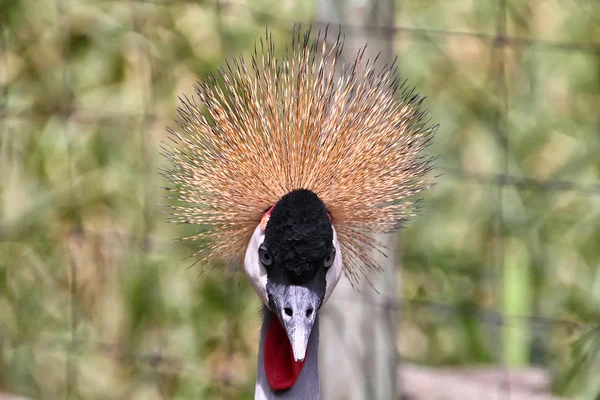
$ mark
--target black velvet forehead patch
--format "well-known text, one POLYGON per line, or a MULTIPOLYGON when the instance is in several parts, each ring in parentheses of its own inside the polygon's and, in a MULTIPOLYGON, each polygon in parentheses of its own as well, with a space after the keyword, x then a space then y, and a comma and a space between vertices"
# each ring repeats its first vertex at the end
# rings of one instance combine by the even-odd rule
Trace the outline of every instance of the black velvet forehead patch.
POLYGON ((332 246, 333 236, 333 230, 324 204, 315 193, 304 189, 292 191, 281 198, 272 211, 265 230, 265 244, 274 261, 272 268, 280 268, 284 270, 284 274, 292 283, 301 284, 310 281, 323 266, 323 261, 332 246))

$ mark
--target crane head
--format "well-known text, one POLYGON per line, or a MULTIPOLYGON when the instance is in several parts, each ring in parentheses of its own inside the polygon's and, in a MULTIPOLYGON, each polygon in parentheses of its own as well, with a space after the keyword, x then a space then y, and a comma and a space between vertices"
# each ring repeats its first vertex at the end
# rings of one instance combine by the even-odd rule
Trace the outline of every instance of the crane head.
POLYGON ((341 277, 342 269, 342 260, 340 248, 336 233, 325 205, 316 194, 308 190, 301 189, 292 191, 281 198, 271 209, 266 212, 261 223, 256 228, 247 249, 244 264, 246 273, 254 289, 263 302, 278 318, 287 335, 292 348, 294 360, 298 362, 304 360, 309 337, 318 311, 327 300, 341 277))

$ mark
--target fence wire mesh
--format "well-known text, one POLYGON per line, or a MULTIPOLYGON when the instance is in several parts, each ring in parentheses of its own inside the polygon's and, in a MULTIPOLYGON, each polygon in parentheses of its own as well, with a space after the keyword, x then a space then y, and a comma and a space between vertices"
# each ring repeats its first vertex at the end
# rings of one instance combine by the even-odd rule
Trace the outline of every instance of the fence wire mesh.
MULTIPOLYGON (((173 255, 189 252, 185 244, 173 245, 168 240, 187 228, 165 226, 159 215, 158 145, 174 115, 176 94, 189 93, 197 71, 216 67, 226 57, 248 50, 267 24, 284 43, 294 21, 309 21, 323 27, 328 21, 314 21, 309 3, 284 2, 275 6, 269 2, 111 0, 96 2, 58 0, 50 2, 4 4, 1 20, 2 82, 0 151, 2 210, 0 229, 0 389, 39 398, 245 398, 253 391, 254 344, 257 340, 257 303, 239 276, 213 271, 194 282, 184 260, 173 265, 173 255)), ((362 28, 392 37, 406 78, 430 99, 431 113, 441 125, 435 150, 440 156, 441 183, 428 200, 428 215, 407 231, 403 248, 403 296, 386 299, 383 306, 403 310, 401 338, 414 350, 399 345, 404 358, 436 365, 500 363, 508 367, 536 364, 552 369, 559 394, 593 398, 600 395, 600 382, 592 371, 599 366, 599 292, 600 187, 598 183, 600 139, 600 40, 600 7, 595 1, 560 1, 552 2, 500 0, 483 5, 458 0, 454 14, 441 2, 400 1, 396 26, 341 26, 347 36, 362 28), (547 73, 564 65, 564 77, 547 73), (456 242, 441 237, 437 232, 458 237, 456 242), (545 18, 556 30, 543 28, 545 18), (458 91, 468 99, 456 99, 458 91), (455 227, 439 229, 440 223, 455 227)))

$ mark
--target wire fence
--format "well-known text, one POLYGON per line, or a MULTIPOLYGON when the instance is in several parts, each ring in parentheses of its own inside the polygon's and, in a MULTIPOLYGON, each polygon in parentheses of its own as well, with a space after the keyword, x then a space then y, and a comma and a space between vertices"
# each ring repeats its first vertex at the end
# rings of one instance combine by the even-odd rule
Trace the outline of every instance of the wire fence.
MULTIPOLYGON (((600 42, 577 43, 553 41, 513 36, 507 34, 507 0, 497 0, 496 33, 467 32, 399 26, 340 26, 347 36, 364 29, 383 35, 408 35, 411 40, 425 41, 433 44, 451 37, 478 39, 492 46, 491 75, 502 103, 494 116, 494 133, 503 150, 502 172, 494 174, 477 173, 451 166, 440 165, 437 169, 444 174, 443 178, 491 187, 495 192, 496 201, 493 234, 495 238, 489 266, 492 281, 499 281, 497 275, 502 269, 504 251, 502 247, 504 217, 503 202, 504 190, 508 186, 526 190, 556 192, 570 191, 582 196, 600 196, 600 184, 584 184, 580 182, 561 179, 542 179, 511 174, 509 169, 511 127, 507 119, 510 92, 506 82, 504 49, 508 47, 529 47, 552 52, 591 54, 600 57, 600 42)), ((148 155, 156 151, 145 136, 148 127, 157 122, 170 122, 170 116, 157 114, 153 111, 156 98, 152 81, 157 73, 149 41, 139 41, 139 54, 149 69, 141 78, 140 87, 144 89, 141 113, 118 112, 74 107, 72 101, 76 78, 71 70, 69 46, 63 46, 62 96, 50 109, 34 109, 11 102, 9 84, 3 85, 0 115, 4 136, 11 135, 7 121, 18 119, 31 121, 51 117, 59 117, 63 124, 64 141, 67 147, 67 165, 71 166, 72 136, 77 134, 72 124, 87 124, 138 130, 139 135, 142 169, 148 170, 152 164, 148 155)), ((65 353, 66 398, 75 398, 74 389, 78 383, 77 359, 83 352, 99 352, 118 358, 124 358, 158 371, 172 370, 182 374, 196 375, 207 373, 192 359, 184 359, 161 352, 134 352, 118 343, 91 342, 80 334, 76 300, 79 293, 76 264, 69 255, 71 310, 70 338, 52 337, 34 347, 35 352, 65 353)), ((400 296, 373 303, 372 307, 384 307, 401 310, 425 310, 441 317, 450 319, 466 315, 484 324, 496 327, 525 323, 532 331, 566 330, 581 337, 598 334, 600 323, 582 323, 578 321, 534 315, 507 315, 497 310, 462 304, 450 304, 444 301, 428 298, 408 298, 400 296)), ((152 234, 151 209, 143 207, 144 223, 141 235, 102 231, 95 233, 108 246, 118 248, 129 242, 138 243, 139 251, 169 254, 168 243, 152 234)), ((219 22, 228 8, 244 8, 252 17, 290 32, 293 21, 282 19, 275 14, 254 8, 245 2, 216 1, 213 5, 219 22)), ((151 4, 160 7, 172 7, 170 2, 155 0, 128 0, 131 30, 142 37, 140 5, 151 4)), ((55 0, 59 37, 66 37, 72 32, 60 23, 70 12, 70 0, 55 0)), ((29 229, 25 224, 15 228, 0 225, 0 239, 7 242, 29 229)), ((77 194, 73 187, 75 183, 75 172, 70 169, 68 194, 71 203, 78 204, 77 194)), ((7 27, 3 26, 1 47, 6 58, 8 45, 7 27)), ((143 204, 148 205, 156 200, 145 190, 143 204)), ((488 94, 472 82, 473 87, 484 99, 488 94)), ((221 385, 235 387, 235 382, 223 378, 221 385)), ((26 342, 12 342, 15 348, 31 345, 26 342)), ((327 21, 314 21, 313 25, 324 26, 327 21)), ((495 337, 494 342, 501 343, 501 337, 495 337)), ((78 232, 82 227, 74 226, 73 231, 78 232)), ((501 363, 501 357, 496 354, 496 360, 501 363)), ((194 5, 196 1, 190 0, 185 2, 194 5)), ((10 60, 4 59, 5 69, 10 60)), ((237 289, 231 285, 231 294, 237 289)), ((344 299, 351 302, 356 299, 344 299)))

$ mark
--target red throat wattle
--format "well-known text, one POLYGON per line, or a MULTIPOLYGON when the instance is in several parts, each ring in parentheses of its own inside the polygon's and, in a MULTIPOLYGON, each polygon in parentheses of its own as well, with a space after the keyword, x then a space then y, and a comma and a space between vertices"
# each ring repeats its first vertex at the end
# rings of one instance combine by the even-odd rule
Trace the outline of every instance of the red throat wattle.
POLYGON ((301 372, 304 365, 304 360, 300 362, 295 362, 292 347, 285 331, 277 317, 273 316, 269 325, 265 340, 264 355, 264 366, 267 379, 270 385, 273 390, 282 390, 291 388, 296 382, 301 372))

